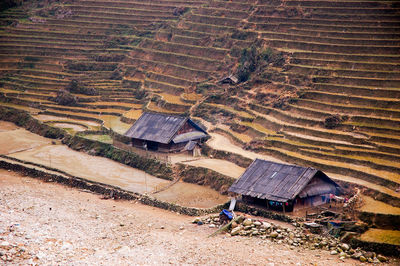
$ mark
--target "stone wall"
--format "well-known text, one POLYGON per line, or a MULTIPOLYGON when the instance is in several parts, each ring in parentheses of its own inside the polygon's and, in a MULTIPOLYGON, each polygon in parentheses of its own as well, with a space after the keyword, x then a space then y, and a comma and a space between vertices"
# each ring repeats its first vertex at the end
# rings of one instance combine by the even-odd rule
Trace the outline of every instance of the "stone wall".
POLYGON ((400 221, 400 216, 398 215, 385 214, 377 213, 363 212, 359 212, 358 214, 358 218, 362 221, 368 224, 369 226, 377 228, 386 229, 397 230, 399 229, 400 221))
POLYGON ((350 241, 351 246, 355 248, 358 247, 364 250, 368 251, 375 252, 388 256, 398 257, 400 253, 400 246, 393 245, 389 244, 381 243, 369 242, 363 241, 357 238, 352 238, 350 241))

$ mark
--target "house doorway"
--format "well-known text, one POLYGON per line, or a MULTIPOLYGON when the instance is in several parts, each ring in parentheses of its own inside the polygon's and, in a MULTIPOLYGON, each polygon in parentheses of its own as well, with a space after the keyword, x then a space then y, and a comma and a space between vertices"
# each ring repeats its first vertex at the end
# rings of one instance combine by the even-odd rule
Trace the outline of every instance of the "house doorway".
POLYGON ((147 149, 151 151, 157 151, 158 149, 158 142, 148 141, 147 142, 147 149))

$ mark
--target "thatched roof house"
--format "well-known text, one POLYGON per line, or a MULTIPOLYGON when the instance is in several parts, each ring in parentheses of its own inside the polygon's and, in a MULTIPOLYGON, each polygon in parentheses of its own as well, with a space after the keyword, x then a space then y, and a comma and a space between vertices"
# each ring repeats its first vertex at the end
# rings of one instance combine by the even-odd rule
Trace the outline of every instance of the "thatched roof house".
POLYGON ((299 208, 307 206, 314 206, 322 204, 329 201, 332 195, 338 194, 339 185, 337 184, 324 173, 316 169, 308 167, 303 167, 295 165, 289 165, 256 159, 246 170, 242 175, 229 189, 229 191, 242 195, 244 201, 259 204, 271 208, 281 210, 292 211, 294 207, 299 208))
POLYGON ((193 148, 195 144, 186 145, 190 142, 194 142, 201 143, 209 137, 208 133, 188 117, 177 116, 164 114, 145 112, 124 135, 132 139, 132 146, 150 150, 168 152, 177 151, 181 151, 185 149, 185 147, 189 147, 193 148))

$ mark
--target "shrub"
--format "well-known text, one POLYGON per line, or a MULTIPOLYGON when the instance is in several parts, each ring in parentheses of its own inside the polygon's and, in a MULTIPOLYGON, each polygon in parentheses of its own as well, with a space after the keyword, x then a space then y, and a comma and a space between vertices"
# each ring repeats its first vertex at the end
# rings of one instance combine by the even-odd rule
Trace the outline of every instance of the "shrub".
POLYGON ((324 126, 329 129, 332 129, 338 126, 342 121, 341 116, 338 114, 334 114, 336 115, 332 115, 326 118, 324 122, 324 126))
POLYGON ((75 93, 89 95, 94 96, 92 95, 97 95, 99 94, 97 90, 94 88, 90 88, 86 87, 86 85, 79 81, 75 79, 74 79, 67 85, 66 90, 72 93, 75 93))
POLYGON ((73 95, 69 92, 65 90, 61 89, 57 92, 57 96, 55 97, 51 97, 48 99, 54 101, 60 105, 71 106, 76 105, 78 101, 78 97, 73 95))
POLYGON ((184 14, 189 11, 189 8, 187 7, 177 7, 173 10, 173 14, 176 16, 180 16, 184 14))
POLYGON ((0 11, 6 10, 6 9, 22 5, 22 3, 25 1, 21 0, 3 0, 1 1, 0 2, 0 11))
POLYGON ((242 50, 238 68, 237 73, 237 77, 238 75, 239 82, 244 82, 248 80, 250 76, 251 73, 254 72, 257 66, 258 57, 257 55, 257 51, 254 45, 249 48, 246 48, 242 50))

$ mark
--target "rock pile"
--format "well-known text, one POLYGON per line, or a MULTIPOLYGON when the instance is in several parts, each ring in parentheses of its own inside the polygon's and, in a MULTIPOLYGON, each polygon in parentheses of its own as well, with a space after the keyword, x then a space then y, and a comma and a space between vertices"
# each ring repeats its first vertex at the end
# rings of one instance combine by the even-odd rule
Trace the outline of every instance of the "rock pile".
MULTIPOLYGON (((330 251, 331 255, 339 256, 343 260, 350 258, 356 259, 362 262, 367 262, 374 263, 385 262, 389 259, 381 255, 378 255, 373 252, 367 252, 360 249, 353 249, 349 244, 341 243, 338 239, 328 235, 322 235, 312 234, 299 223, 293 223, 293 228, 287 228, 264 221, 247 218, 241 216, 234 218, 234 220, 226 231, 228 233, 232 236, 239 236, 258 237, 262 239, 266 239, 279 244, 284 244, 288 245, 293 249, 296 247, 300 247, 312 249, 320 249, 330 251)), ((218 215, 212 215, 208 217, 194 219, 193 222, 199 225, 207 225, 211 228, 222 226, 218 215)))

